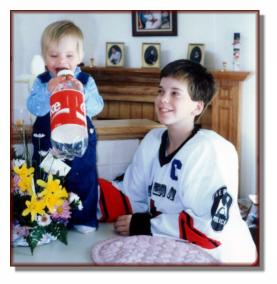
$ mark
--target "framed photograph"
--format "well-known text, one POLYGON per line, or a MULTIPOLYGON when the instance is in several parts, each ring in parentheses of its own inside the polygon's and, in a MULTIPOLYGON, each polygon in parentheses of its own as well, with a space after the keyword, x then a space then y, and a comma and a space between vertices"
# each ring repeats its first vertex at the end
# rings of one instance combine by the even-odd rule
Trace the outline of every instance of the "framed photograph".
POLYGON ((142 43, 142 67, 145 68, 160 68, 160 43, 142 43))
POLYGON ((177 11, 136 11, 132 13, 132 32, 133 36, 177 36, 177 11))
POLYGON ((106 45, 106 66, 119 67, 123 67, 124 65, 124 43, 119 43, 107 42, 106 45))
POLYGON ((188 46, 188 52, 187 59, 188 59, 195 62, 200 63, 202 65, 204 65, 205 51, 205 45, 203 44, 194 43, 190 43, 188 46))

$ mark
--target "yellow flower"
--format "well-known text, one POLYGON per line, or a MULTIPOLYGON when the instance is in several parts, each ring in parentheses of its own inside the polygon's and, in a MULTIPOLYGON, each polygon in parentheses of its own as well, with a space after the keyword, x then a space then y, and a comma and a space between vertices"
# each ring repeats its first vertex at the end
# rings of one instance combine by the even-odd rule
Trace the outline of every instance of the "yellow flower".
POLYGON ((33 194, 30 201, 26 201, 26 203, 25 203, 27 207, 22 213, 22 216, 26 216, 29 214, 31 214, 31 219, 33 222, 36 218, 38 213, 39 214, 41 215, 45 214, 44 207, 45 209, 45 203, 43 199, 38 198, 34 195, 33 194))
POLYGON ((34 167, 27 168, 27 166, 25 162, 21 167, 19 167, 15 166, 13 170, 17 174, 21 177, 26 177, 33 176, 34 171, 34 167))
POLYGON ((31 194, 32 196, 33 191, 32 190, 32 183, 33 177, 27 176, 28 177, 24 177, 22 176, 19 181, 18 184, 18 186, 22 192, 28 192, 30 196, 31 194))
POLYGON ((64 201, 64 200, 57 197, 53 195, 48 195, 44 197, 44 200, 47 207, 52 214, 55 210, 58 205, 58 207, 62 205, 63 205, 64 201))
POLYGON ((19 180, 18 185, 19 189, 23 192, 28 192, 31 196, 32 194, 32 184, 34 169, 33 167, 27 168, 27 166, 25 162, 21 167, 15 166, 13 170, 19 176, 19 180))
POLYGON ((63 204, 65 198, 68 198, 68 194, 65 188, 63 188, 60 184, 60 180, 56 179, 57 180, 53 180, 53 176, 49 174, 48 178, 47 182, 46 182, 42 180, 37 180, 37 184, 45 189, 40 193, 39 192, 39 196, 43 198, 47 207, 52 213, 55 208, 55 207, 60 206, 63 204))

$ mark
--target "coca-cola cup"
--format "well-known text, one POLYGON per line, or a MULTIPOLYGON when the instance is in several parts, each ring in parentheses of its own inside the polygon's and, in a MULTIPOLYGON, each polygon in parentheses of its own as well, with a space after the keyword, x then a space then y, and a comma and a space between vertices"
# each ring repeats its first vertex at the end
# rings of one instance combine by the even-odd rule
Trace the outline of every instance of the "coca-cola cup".
POLYGON ((76 156, 81 157, 86 150, 88 137, 86 117, 85 102, 84 95, 80 89, 81 84, 77 84, 72 80, 73 76, 72 71, 68 70, 63 70, 58 73, 58 76, 66 76, 66 79, 57 84, 50 98, 50 108, 51 139, 53 148, 58 151, 60 155, 70 159, 74 158, 76 156))

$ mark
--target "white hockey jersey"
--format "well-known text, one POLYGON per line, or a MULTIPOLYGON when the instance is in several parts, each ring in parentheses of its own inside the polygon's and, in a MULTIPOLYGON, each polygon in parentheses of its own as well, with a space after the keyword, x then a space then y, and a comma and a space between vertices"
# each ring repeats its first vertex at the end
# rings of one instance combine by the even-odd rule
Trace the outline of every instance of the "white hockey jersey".
POLYGON ((232 144, 213 131, 201 129, 170 155, 166 156, 167 131, 163 129, 154 129, 148 133, 141 143, 133 158, 132 162, 126 171, 123 182, 113 182, 114 186, 128 196, 133 212, 151 212, 151 234, 156 235, 164 235, 175 238, 187 240, 200 246, 221 262, 229 264, 253 264, 256 260, 256 248, 246 224, 241 217, 237 202, 238 188, 238 160, 236 150, 232 144))

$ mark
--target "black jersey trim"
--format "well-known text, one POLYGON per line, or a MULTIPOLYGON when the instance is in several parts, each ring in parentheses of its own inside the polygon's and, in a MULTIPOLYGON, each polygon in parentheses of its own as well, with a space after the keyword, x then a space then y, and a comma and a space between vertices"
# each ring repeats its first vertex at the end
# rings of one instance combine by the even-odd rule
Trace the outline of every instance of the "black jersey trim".
POLYGON ((126 214, 132 214, 132 212, 131 212, 127 202, 127 198, 126 194, 125 196, 123 192, 119 191, 122 199, 123 204, 126 214))
POLYGON ((161 167, 169 163, 179 150, 198 132, 201 127, 199 124, 196 124, 190 135, 175 151, 170 154, 166 156, 166 150, 168 143, 168 131, 166 130, 162 135, 161 144, 159 150, 159 159, 160 165, 161 167))
POLYGON ((108 211, 105 200, 104 194, 101 191, 100 196, 100 202, 102 205, 103 210, 102 214, 103 216, 101 217, 101 221, 105 221, 107 220, 109 216, 108 211))
POLYGON ((150 223, 151 215, 147 212, 145 213, 137 213, 133 214, 131 219, 129 232, 131 236, 136 235, 152 235, 151 230, 151 221, 150 223))

